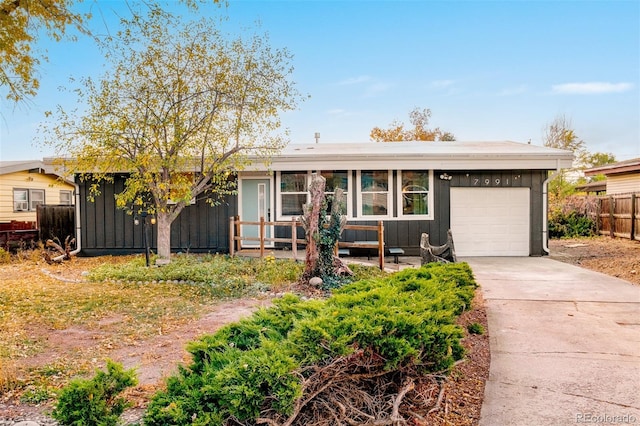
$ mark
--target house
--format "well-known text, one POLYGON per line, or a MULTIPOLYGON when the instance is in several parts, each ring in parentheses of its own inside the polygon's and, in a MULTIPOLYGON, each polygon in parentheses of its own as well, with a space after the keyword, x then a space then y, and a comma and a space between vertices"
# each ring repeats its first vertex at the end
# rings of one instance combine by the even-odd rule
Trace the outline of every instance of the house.
POLYGON ((75 187, 72 182, 64 180, 49 166, 42 161, 35 160, 33 161, 0 161, 0 223, 13 221, 24 222, 32 222, 35 228, 37 206, 41 204, 68 205, 74 204, 74 191, 75 187))
POLYGON ((613 195, 631 193, 640 193, 640 158, 636 158, 590 169, 584 171, 585 176, 605 175, 606 179, 606 184, 605 195, 613 195))
MULTIPOLYGON (((448 229, 452 230, 457 254, 461 256, 539 256, 547 253, 547 183, 551 172, 572 166, 572 152, 514 142, 457 142, 331 143, 288 146, 266 166, 257 157, 252 166, 238 174, 238 195, 228 197, 219 206, 211 207, 203 199, 186 208, 173 223, 171 233, 172 249, 199 252, 229 252, 229 218, 238 215, 242 221, 258 221, 261 215, 268 221, 289 221, 302 213, 302 205, 310 199, 307 187, 312 172, 321 173, 327 180, 327 194, 340 186, 347 194, 346 211, 349 223, 371 225, 384 221, 386 247, 403 248, 408 255, 418 255, 421 233, 429 233, 432 244, 445 243, 448 229)), ((87 255, 139 252, 143 246, 142 226, 135 227, 132 217, 115 208, 114 194, 123 190, 126 175, 116 174, 112 183, 102 183, 101 194, 94 202, 87 201, 88 182, 79 182, 82 252, 87 255)), ((343 241, 372 240, 377 235, 351 230, 343 234, 343 241)), ((291 229, 269 228, 267 236, 286 237, 291 229)))

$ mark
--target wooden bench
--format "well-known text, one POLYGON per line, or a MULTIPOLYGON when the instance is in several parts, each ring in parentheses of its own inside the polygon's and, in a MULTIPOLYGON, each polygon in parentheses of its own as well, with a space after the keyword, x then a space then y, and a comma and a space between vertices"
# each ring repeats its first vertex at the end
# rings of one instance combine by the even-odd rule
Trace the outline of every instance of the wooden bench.
POLYGON ((389 255, 395 256, 394 257, 394 263, 397 264, 399 263, 399 259, 397 258, 401 255, 404 255, 405 251, 401 248, 389 248, 387 251, 389 255))

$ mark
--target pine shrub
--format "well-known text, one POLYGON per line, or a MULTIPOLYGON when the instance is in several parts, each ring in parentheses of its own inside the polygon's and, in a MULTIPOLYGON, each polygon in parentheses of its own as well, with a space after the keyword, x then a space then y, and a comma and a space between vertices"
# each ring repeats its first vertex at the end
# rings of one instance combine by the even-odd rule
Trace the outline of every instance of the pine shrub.
POLYGON ((192 365, 180 369, 179 373, 168 380, 167 389, 155 395, 145 415, 145 425, 227 424, 232 419, 243 424, 251 424, 261 416, 288 416, 301 398, 309 397, 303 393, 311 372, 340 359, 346 359, 357 352, 383 360, 380 364, 384 372, 402 371, 437 372, 445 370, 464 355, 460 341, 464 331, 454 323, 457 317, 470 303, 476 286, 467 264, 428 264, 419 269, 407 270, 382 278, 364 280, 342 287, 326 300, 303 301, 296 296, 288 295, 277 301, 273 307, 259 311, 250 318, 224 327, 214 334, 203 337, 187 346, 193 357, 192 365))
POLYGON ((100 426, 114 426, 118 424, 120 416, 129 405, 127 400, 118 396, 122 391, 131 386, 135 386, 137 382, 134 370, 124 370, 121 364, 108 360, 106 365, 107 371, 99 370, 92 379, 76 379, 70 382, 61 392, 56 405, 52 413, 53 417, 63 425, 100 426))

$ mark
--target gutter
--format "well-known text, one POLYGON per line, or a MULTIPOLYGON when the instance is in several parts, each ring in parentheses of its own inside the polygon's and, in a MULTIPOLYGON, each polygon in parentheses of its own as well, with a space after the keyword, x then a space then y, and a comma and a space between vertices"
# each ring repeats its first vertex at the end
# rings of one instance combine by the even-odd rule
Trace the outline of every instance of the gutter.
MULTIPOLYGON (((81 232, 80 209, 80 192, 79 185, 74 182, 73 184, 75 188, 75 201, 74 205, 75 209, 75 217, 76 249, 68 253, 71 255, 77 255, 81 250, 81 232)), ((63 260, 64 254, 51 259, 58 262, 63 260)))
POLYGON ((560 165, 560 161, 558 158, 556 161, 556 170, 543 181, 543 224, 542 235, 543 251, 548 255, 550 254, 550 250, 548 244, 548 186, 549 182, 553 179, 560 173, 561 169, 560 165))

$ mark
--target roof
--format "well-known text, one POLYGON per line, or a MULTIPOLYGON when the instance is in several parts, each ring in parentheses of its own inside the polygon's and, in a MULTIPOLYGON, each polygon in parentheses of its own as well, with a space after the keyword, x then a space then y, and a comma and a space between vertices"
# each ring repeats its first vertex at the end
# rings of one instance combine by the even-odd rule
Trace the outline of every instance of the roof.
POLYGON ((591 182, 576 186, 576 189, 580 191, 591 192, 602 192, 606 191, 606 181, 602 180, 604 181, 601 181, 591 182))
POLYGON ((39 160, 22 160, 20 161, 0 161, 0 175, 2 175, 25 171, 36 171, 40 173, 48 174, 63 178, 67 182, 73 185, 73 182, 63 177, 60 173, 56 172, 52 165, 39 160))
POLYGON ((462 141, 442 142, 419 142, 322 143, 318 144, 289 144, 279 155, 272 157, 271 170, 283 170, 318 169, 326 170, 374 169, 404 169, 487 170, 529 169, 552 170, 571 167, 573 160, 573 152, 510 141, 492 142, 466 142, 462 141))
POLYGON ((608 176, 617 174, 640 173, 640 158, 632 159, 593 168, 584 170, 584 174, 587 176, 591 176, 601 174, 608 176))

